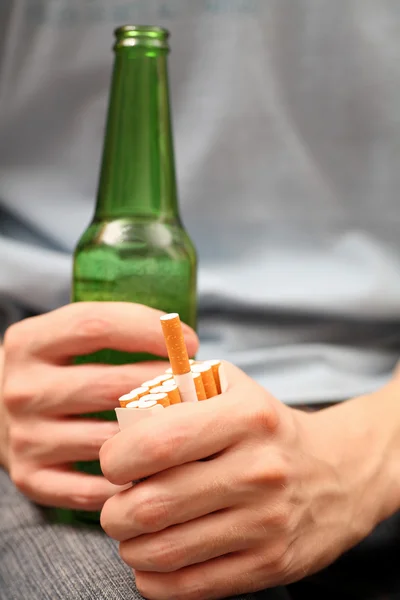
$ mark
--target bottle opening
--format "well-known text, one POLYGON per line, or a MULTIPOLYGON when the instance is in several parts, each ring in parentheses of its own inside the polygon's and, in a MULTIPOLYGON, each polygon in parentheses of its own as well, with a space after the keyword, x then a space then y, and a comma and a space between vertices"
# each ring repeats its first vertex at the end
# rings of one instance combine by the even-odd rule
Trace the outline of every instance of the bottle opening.
POLYGON ((163 28, 157 26, 125 25, 115 29, 116 43, 116 48, 123 47, 129 47, 138 46, 154 48, 168 49, 168 45, 169 31, 163 28))

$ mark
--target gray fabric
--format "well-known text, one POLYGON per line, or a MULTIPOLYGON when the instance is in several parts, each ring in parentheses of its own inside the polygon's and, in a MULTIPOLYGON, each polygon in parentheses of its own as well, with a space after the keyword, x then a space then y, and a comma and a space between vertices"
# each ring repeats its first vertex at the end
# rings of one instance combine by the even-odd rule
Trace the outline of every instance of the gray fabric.
POLYGON ((112 59, 112 29, 123 22, 158 23, 172 30, 171 77, 182 215, 201 255, 199 276, 201 356, 231 359, 287 403, 317 402, 369 392, 385 382, 399 355, 400 280, 400 217, 398 205, 400 182, 398 143, 400 132, 400 49, 398 1, 394 0, 52 0, 0 0, 0 203, 8 225, 0 228, 0 296, 28 311, 43 312, 69 300, 72 249, 93 213, 112 59))

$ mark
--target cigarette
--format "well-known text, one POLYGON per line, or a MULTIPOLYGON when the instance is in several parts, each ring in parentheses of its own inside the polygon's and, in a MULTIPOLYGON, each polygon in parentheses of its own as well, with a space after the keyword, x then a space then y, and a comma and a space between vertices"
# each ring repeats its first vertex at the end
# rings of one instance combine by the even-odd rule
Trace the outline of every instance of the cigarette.
POLYGON ((204 387, 207 398, 211 398, 218 395, 217 387, 215 382, 214 377, 211 366, 206 364, 201 364, 197 365, 192 365, 192 373, 200 373, 204 387))
POLYGON ((159 394, 152 393, 145 396, 140 399, 139 404, 139 408, 150 408, 149 405, 154 406, 155 404, 159 404, 165 408, 171 405, 170 403, 167 392, 157 393, 159 394))
POLYGON ((128 404, 134 402, 132 401, 138 400, 139 397, 137 393, 136 394, 134 389, 129 393, 124 395, 119 398, 119 403, 121 408, 125 408, 128 404))
POLYGON ((221 394, 220 370, 222 368, 222 364, 220 360, 206 360, 204 364, 212 366, 212 370, 216 385, 218 394, 221 394))
POLYGON ((180 396, 179 391, 175 383, 171 379, 172 383, 166 382, 158 387, 152 389, 152 394, 167 394, 170 404, 174 404, 181 403, 181 399, 180 396))
POLYGON ((134 409, 139 408, 139 400, 134 401, 130 402, 125 406, 125 408, 130 409, 134 409))
POLYGON ((161 387, 168 395, 171 405, 180 403, 182 402, 179 390, 177 386, 174 382, 175 381, 171 380, 171 384, 169 381, 165 382, 164 383, 161 387))
POLYGON ((199 373, 193 372, 192 375, 194 380, 198 401, 202 401, 207 399, 207 397, 202 379, 201 373, 199 373))
POLYGON ((167 393, 167 386, 162 385, 160 384, 159 386, 152 388, 151 393, 152 394, 167 393))
POLYGON ((140 398, 145 395, 149 392, 149 388, 144 386, 142 386, 131 390, 130 394, 135 394, 140 398))
POLYGON ((145 382, 142 383, 142 387, 148 388, 148 390, 150 390, 155 387, 157 387, 160 383, 156 377, 155 379, 149 380, 145 382))
POLYGON ((184 338, 180 319, 178 313, 172 313, 161 317, 160 319, 171 366, 175 382, 177 384, 183 402, 197 402, 197 397, 196 390, 193 378, 191 374, 191 367, 184 338))
POLYGON ((154 381, 158 381, 160 385, 165 382, 171 380, 172 380, 172 372, 171 374, 167 373, 164 374, 159 376, 155 378, 154 377, 154 381))
MULTIPOLYGON (((168 375, 173 375, 173 371, 171 367, 167 369, 166 368, 165 374, 168 375)), ((189 359, 189 364, 192 365, 196 363, 196 361, 192 359, 189 359)))

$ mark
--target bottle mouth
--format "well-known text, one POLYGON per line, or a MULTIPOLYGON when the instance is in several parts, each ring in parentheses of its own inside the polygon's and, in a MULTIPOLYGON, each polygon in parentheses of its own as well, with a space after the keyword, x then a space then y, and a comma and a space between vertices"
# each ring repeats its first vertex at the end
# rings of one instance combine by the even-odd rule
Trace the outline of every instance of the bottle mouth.
POLYGON ((123 47, 138 47, 164 49, 168 50, 169 48, 168 42, 169 34, 169 30, 157 26, 125 25, 117 28, 115 31, 116 42, 115 47, 117 49, 123 47))

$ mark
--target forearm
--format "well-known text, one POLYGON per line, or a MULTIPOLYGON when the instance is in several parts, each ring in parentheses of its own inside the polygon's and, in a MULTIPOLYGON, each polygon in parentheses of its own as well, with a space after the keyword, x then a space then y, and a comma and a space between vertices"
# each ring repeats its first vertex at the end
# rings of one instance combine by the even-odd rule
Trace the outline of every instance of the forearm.
MULTIPOLYGON (((7 433, 6 418, 5 409, 3 404, 1 392, 0 393, 0 467, 7 468, 7 433)), ((3 366, 4 358, 3 349, 0 345, 0 382, 2 382, 3 376, 3 366)), ((0 388, 1 391, 1 385, 0 388)))
POLYGON ((315 415, 315 424, 319 432, 321 444, 338 474, 345 482, 353 496, 361 529, 365 529, 365 536, 379 523, 400 509, 400 380, 397 373, 388 385, 375 393, 357 398, 323 411, 315 415))

